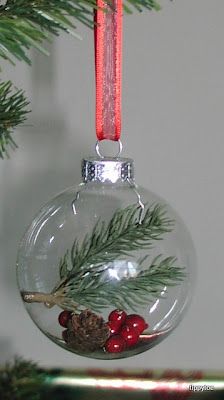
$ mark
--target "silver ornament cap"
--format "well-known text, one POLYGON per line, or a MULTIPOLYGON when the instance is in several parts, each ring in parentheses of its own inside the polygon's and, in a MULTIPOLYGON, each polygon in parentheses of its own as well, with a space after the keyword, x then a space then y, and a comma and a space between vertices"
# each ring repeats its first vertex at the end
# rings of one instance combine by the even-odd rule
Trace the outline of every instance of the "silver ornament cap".
POLYGON ((82 174, 83 182, 87 183, 88 182, 111 183, 119 183, 128 181, 134 179, 134 167, 133 160, 128 158, 107 157, 99 158, 90 157, 82 160, 82 174))

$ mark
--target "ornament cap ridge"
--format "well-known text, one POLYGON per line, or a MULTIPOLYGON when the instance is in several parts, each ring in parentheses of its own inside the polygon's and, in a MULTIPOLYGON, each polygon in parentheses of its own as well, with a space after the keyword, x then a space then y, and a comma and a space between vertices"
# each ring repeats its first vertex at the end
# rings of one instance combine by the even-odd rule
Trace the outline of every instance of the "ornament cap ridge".
POLYGON ((130 180, 133 181, 134 179, 134 165, 133 160, 129 158, 107 157, 100 158, 94 157, 89 157, 82 160, 82 174, 83 182, 87 183, 88 182, 113 183, 118 183, 125 182, 130 180))

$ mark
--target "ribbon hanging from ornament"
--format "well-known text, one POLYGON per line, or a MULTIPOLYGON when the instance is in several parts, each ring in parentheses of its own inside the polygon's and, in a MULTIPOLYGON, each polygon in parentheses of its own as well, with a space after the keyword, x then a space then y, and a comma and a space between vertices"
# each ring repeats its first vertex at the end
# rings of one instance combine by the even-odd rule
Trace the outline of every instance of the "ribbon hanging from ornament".
POLYGON ((121 126, 121 79, 122 27, 122 0, 113 0, 108 4, 101 0, 97 0, 97 6, 98 8, 95 12, 95 25, 94 29, 95 45, 95 60, 96 82, 96 134, 99 141, 106 139, 116 141, 120 140, 121 126))

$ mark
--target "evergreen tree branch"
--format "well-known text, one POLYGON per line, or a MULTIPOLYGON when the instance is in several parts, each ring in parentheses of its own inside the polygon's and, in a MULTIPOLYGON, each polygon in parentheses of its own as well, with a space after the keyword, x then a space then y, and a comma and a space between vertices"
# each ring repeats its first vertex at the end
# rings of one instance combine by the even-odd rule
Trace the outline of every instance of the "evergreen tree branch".
MULTIPOLYGON (((30 48, 35 48, 47 56, 48 53, 43 45, 44 40, 48 40, 51 35, 58 35, 63 31, 79 37, 75 32, 75 26, 74 21, 79 21, 88 27, 93 28, 93 11, 96 7, 96 0, 6 0, 5 4, 0 6, 0 58, 8 61, 14 65, 16 60, 23 61, 31 65, 29 53, 30 48)), ((26 108, 28 103, 24 96, 22 90, 17 92, 23 105, 20 109, 20 113, 21 123, 18 118, 14 118, 14 122, 10 120, 6 114, 4 117, 4 109, 2 109, 0 125, 0 157, 7 153, 7 146, 15 148, 17 144, 12 140, 11 133, 13 128, 23 122, 27 113, 26 108), (9 121, 9 124, 4 122, 3 120, 9 121)), ((124 4, 124 10, 128 13, 132 13, 133 8, 141 12, 143 9, 154 10, 159 10, 160 7, 156 0, 127 0, 124 4)), ((11 102, 10 109, 14 116, 18 115, 18 104, 11 102)), ((2 82, 0 90, 5 87, 2 82)), ((111 0, 108 0, 109 5, 111 0)))
POLYGON ((42 400, 42 387, 45 382, 46 378, 46 373, 40 370, 35 363, 30 361, 26 361, 20 358, 16 358, 13 364, 6 364, 5 368, 0 370, 0 399, 5 400, 42 400))
MULTIPOLYGON (((49 33, 54 35, 58 35, 62 31, 70 33, 78 37, 74 30, 76 27, 73 21, 76 20, 93 29, 93 11, 96 7, 96 0, 7 0, 5 5, 0 5, 0 56, 14 64, 14 58, 25 61, 30 64, 30 59, 27 52, 31 47, 35 47, 46 55, 42 42, 49 37, 49 33)), ((124 9, 130 14, 133 8, 141 12, 144 8, 151 10, 159 10, 159 4, 154 0, 128 0, 124 5, 124 9)), ((107 1, 110 5, 110 0, 107 1)))
POLYGON ((75 26, 71 19, 81 22, 89 27, 93 27, 92 15, 92 11, 95 6, 94 0, 88 0, 7 0, 5 5, 0 6, 0 55, 9 61, 14 63, 14 58, 25 61, 30 64, 30 59, 27 52, 31 47, 35 47, 45 54, 46 52, 42 44, 45 39, 49 38, 49 34, 58 35, 62 30, 73 35, 79 37, 75 32, 75 26))
POLYGON ((145 9, 152 11, 152 10, 159 11, 161 8, 158 2, 154 0, 126 0, 123 5, 124 11, 130 14, 132 14, 132 10, 134 9, 140 12, 141 12, 145 9))
POLYGON ((13 139, 11 135, 12 130, 18 125, 23 123, 26 119, 26 115, 30 112, 27 108, 28 102, 24 96, 24 92, 20 89, 13 88, 12 83, 9 81, 0 83, 0 158, 9 157, 8 148, 15 149, 17 146, 13 139))

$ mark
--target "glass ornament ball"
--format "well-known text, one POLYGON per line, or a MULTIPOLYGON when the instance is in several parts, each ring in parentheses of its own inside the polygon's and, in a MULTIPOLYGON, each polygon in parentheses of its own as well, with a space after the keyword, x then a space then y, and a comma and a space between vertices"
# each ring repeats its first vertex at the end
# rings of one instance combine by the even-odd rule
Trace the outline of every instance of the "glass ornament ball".
POLYGON ((78 186, 67 189, 45 205, 34 219, 23 237, 19 248, 17 266, 18 285, 26 308, 33 321, 44 334, 58 345, 76 354, 98 359, 113 359, 129 357, 144 352, 162 341, 180 322, 190 301, 195 278, 195 250, 189 233, 179 216, 165 201, 153 193, 135 184, 133 173, 133 163, 131 159, 113 158, 96 159, 90 158, 82 161, 83 182, 78 186))

